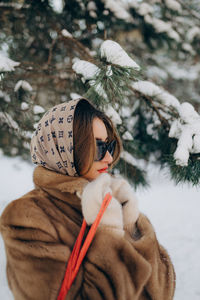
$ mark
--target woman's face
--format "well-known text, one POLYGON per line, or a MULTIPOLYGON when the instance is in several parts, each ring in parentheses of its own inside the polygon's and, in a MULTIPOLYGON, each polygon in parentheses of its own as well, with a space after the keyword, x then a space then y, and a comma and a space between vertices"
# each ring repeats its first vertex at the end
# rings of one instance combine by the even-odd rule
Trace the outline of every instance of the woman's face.
MULTIPOLYGON (((108 172, 108 166, 112 163, 113 159, 113 158, 109 152, 107 151, 105 155, 102 160, 98 161, 94 161, 91 167, 88 172, 83 177, 91 181, 92 180, 96 179, 101 173, 105 173, 108 172)), ((93 132, 95 140, 100 140, 106 142, 108 141, 108 136, 106 127, 102 120, 96 117, 93 121, 93 132)))

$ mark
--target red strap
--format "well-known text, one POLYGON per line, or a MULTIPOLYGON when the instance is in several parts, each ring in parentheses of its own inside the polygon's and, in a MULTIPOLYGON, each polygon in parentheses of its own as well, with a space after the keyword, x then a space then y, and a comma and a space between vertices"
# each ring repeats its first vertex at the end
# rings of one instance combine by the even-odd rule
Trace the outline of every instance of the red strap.
POLYGON ((89 231, 82 247, 81 249, 81 246, 86 227, 87 225, 85 219, 84 219, 78 236, 72 252, 68 262, 65 274, 59 294, 57 300, 64 300, 77 274, 79 270, 81 264, 92 241, 96 232, 98 226, 104 213, 112 198, 111 194, 107 193, 103 201, 99 212, 96 218, 89 231))

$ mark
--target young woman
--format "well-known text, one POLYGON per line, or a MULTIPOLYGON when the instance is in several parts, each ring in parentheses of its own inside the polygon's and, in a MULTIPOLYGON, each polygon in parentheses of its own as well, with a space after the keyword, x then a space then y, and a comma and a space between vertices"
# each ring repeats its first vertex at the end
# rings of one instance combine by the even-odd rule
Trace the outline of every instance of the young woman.
POLYGON ((138 211, 137 202, 130 186, 124 179, 111 176, 108 171, 118 160, 121 148, 121 143, 111 121, 106 115, 95 108, 88 100, 81 98, 55 106, 46 113, 41 120, 31 142, 31 153, 33 162, 38 165, 35 169, 33 178, 35 185, 35 189, 7 206, 1 217, 0 226, 4 241, 7 257, 7 274, 9 286, 16 300, 56 300, 64 277, 66 266, 81 226, 84 217, 89 226, 94 222, 106 193, 110 192, 113 197, 103 216, 91 245, 82 263, 76 278, 68 293, 66 299, 81 300, 85 299, 98 300, 168 300, 173 299, 175 284, 175 276, 172 264, 167 253, 157 240, 152 226, 148 219, 138 211))

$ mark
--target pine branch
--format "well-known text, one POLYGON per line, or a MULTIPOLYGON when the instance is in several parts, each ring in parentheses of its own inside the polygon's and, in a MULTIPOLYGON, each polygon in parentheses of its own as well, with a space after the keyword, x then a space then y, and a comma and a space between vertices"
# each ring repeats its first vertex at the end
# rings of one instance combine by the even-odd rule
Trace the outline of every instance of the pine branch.
POLYGON ((162 125, 163 123, 164 129, 165 127, 168 131, 169 130, 169 126, 170 128, 168 121, 160 114, 159 110, 155 105, 151 97, 148 96, 143 94, 140 92, 134 89, 133 87, 129 86, 129 88, 135 93, 136 97, 137 95, 142 99, 154 110, 158 117, 161 123, 162 125))

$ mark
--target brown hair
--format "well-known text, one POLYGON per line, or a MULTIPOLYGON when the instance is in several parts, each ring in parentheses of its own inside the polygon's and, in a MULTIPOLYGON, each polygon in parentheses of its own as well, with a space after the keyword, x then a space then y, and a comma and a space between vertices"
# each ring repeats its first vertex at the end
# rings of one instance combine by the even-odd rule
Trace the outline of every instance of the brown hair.
POLYGON ((93 164, 96 152, 96 145, 94 140, 93 129, 93 121, 96 117, 103 121, 107 130, 108 136, 108 141, 116 140, 116 144, 115 151, 113 157, 113 161, 111 165, 112 167, 118 160, 120 155, 121 149, 121 141, 111 120, 101 111, 97 109, 87 100, 83 98, 77 105, 75 110, 73 126, 73 132, 74 154, 74 161, 76 170, 79 175, 83 175, 87 173, 93 164))

